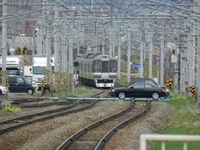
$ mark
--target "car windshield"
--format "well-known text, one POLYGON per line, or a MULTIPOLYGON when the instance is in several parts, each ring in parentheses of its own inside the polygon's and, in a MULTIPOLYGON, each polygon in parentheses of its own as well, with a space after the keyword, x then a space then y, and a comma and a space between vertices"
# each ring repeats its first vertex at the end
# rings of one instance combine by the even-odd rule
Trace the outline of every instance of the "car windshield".
POLYGON ((28 82, 31 83, 32 83, 32 77, 30 76, 25 76, 28 82))

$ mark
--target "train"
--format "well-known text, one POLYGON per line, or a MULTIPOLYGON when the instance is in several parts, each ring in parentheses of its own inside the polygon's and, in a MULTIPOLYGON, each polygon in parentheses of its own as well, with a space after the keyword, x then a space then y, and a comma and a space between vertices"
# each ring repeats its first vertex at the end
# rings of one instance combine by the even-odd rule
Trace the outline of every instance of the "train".
POLYGON ((108 56, 110 55, 104 54, 98 54, 90 53, 81 56, 77 56, 75 60, 79 65, 77 68, 78 72, 78 80, 82 83, 86 85, 94 86, 98 88, 110 88, 115 86, 115 84, 117 77, 117 58, 113 57, 108 56))

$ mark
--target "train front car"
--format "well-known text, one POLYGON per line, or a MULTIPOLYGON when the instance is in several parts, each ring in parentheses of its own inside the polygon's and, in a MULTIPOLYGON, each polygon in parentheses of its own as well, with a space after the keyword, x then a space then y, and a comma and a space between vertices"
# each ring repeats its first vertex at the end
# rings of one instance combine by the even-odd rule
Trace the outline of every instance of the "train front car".
POLYGON ((109 55, 105 55, 104 54, 96 56, 94 60, 93 61, 93 76, 94 82, 96 87, 114 87, 116 81, 117 75, 117 59, 113 58, 110 58, 109 55))

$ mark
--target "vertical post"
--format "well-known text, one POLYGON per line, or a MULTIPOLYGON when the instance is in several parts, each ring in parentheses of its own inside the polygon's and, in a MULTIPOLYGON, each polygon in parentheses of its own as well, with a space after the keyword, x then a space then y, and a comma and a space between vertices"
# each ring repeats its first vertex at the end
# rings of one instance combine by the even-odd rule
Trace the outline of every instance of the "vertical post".
POLYGON ((153 44, 153 36, 151 33, 150 35, 149 39, 150 37, 149 44, 149 78, 152 78, 152 58, 153 44))
POLYGON ((102 54, 105 54, 105 40, 103 36, 102 43, 102 54))
POLYGON ((46 46, 47 44, 46 48, 47 58, 47 71, 48 69, 47 74, 47 84, 50 85, 50 81, 51 81, 50 75, 52 71, 51 56, 51 42, 50 29, 50 25, 48 25, 47 28, 47 37, 46 44, 47 42, 46 46))
POLYGON ((33 39, 32 41, 33 43, 32 57, 33 56, 35 55, 35 26, 33 26, 33 32, 32 30, 33 34, 32 32, 33 39))
MULTIPOLYGON (((73 24, 72 22, 70 27, 71 31, 71 34, 69 36, 69 70, 68 71, 70 75, 73 75, 74 71, 73 60, 74 55, 73 57, 73 43, 74 39, 73 41, 74 36, 73 33, 74 35, 73 24)), ((72 87, 72 92, 74 96, 74 91, 75 93, 74 88, 74 79, 72 76, 71 82, 70 80, 72 87)))
MULTIPOLYGON (((196 55, 197 59, 197 62, 196 60, 197 65, 195 66, 199 66, 198 67, 196 71, 196 75, 197 79, 196 82, 197 80, 196 86, 197 84, 196 91, 196 99, 197 97, 196 104, 198 106, 200 106, 200 79, 199 81, 200 77, 200 54, 199 56, 200 50, 200 35, 199 37, 200 33, 200 30, 198 30, 197 33, 198 37, 197 38, 197 57, 196 55)), ((197 27, 200 28, 200 22, 198 19, 197 23, 197 27)), ((199 7, 198 10, 199 11, 200 11, 199 7)), ((198 3, 200 4, 199 0, 198 3)))
POLYGON ((7 13, 7 0, 3 0, 3 7, 2 12, 3 10, 2 15, 3 19, 2 20, 2 85, 5 86, 6 86, 6 65, 7 49, 7 19, 6 21, 7 13))
POLYGON ((157 62, 156 66, 157 64, 157 72, 156 73, 159 84, 160 84, 160 80, 159 71, 159 61, 157 60, 156 64, 157 62))
POLYGON ((121 41, 122 43, 121 39, 122 41, 121 36, 120 34, 119 36, 118 40, 119 38, 118 47, 118 65, 117 74, 117 78, 120 79, 121 75, 121 41))
POLYGON ((130 39, 131 41, 130 35, 131 37, 130 31, 128 31, 128 47, 127 52, 128 50, 127 55, 127 81, 129 84, 130 80, 130 54, 131 48, 130 39))
POLYGON ((58 77, 59 65, 58 61, 59 63, 58 58, 59 53, 58 44, 59 40, 58 31, 58 22, 57 24, 58 20, 59 13, 58 8, 59 10, 58 6, 59 7, 56 3, 55 1, 55 15, 54 30, 54 53, 55 57, 54 59, 55 63, 54 67, 55 73, 54 79, 55 77, 55 89, 58 89, 58 77))
MULTIPOLYGON (((142 36, 141 40, 142 42, 140 46, 140 66, 139 70, 140 74, 140 77, 143 77, 143 73, 144 71, 143 67, 144 61, 144 54, 146 39, 145 34, 144 27, 141 28, 143 28, 142 32, 142 36)), ((141 25, 144 26, 144 23, 141 25)))
POLYGON ((112 54, 112 41, 113 43, 112 38, 112 32, 110 27, 109 34, 109 55, 111 58, 112 54))
POLYGON ((161 35, 161 46, 160 50, 161 48, 160 59, 160 85, 163 86, 164 86, 164 52, 165 48, 164 39, 164 19, 163 21, 163 29, 161 35))
MULTIPOLYGON (((139 69, 140 77, 143 77, 143 60, 144 56, 143 58, 144 52, 144 43, 141 43, 140 46, 140 65, 139 69)), ((142 42, 143 42, 143 41, 142 40, 142 42)))

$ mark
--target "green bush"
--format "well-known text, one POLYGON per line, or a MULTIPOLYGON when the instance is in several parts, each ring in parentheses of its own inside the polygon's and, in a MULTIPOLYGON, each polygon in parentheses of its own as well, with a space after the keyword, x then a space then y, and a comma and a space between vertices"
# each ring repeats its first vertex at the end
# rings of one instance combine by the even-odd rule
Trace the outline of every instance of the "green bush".
POLYGON ((6 112, 11 112, 16 113, 21 111, 21 108, 17 106, 8 105, 4 105, 6 106, 3 106, 2 110, 6 112))

